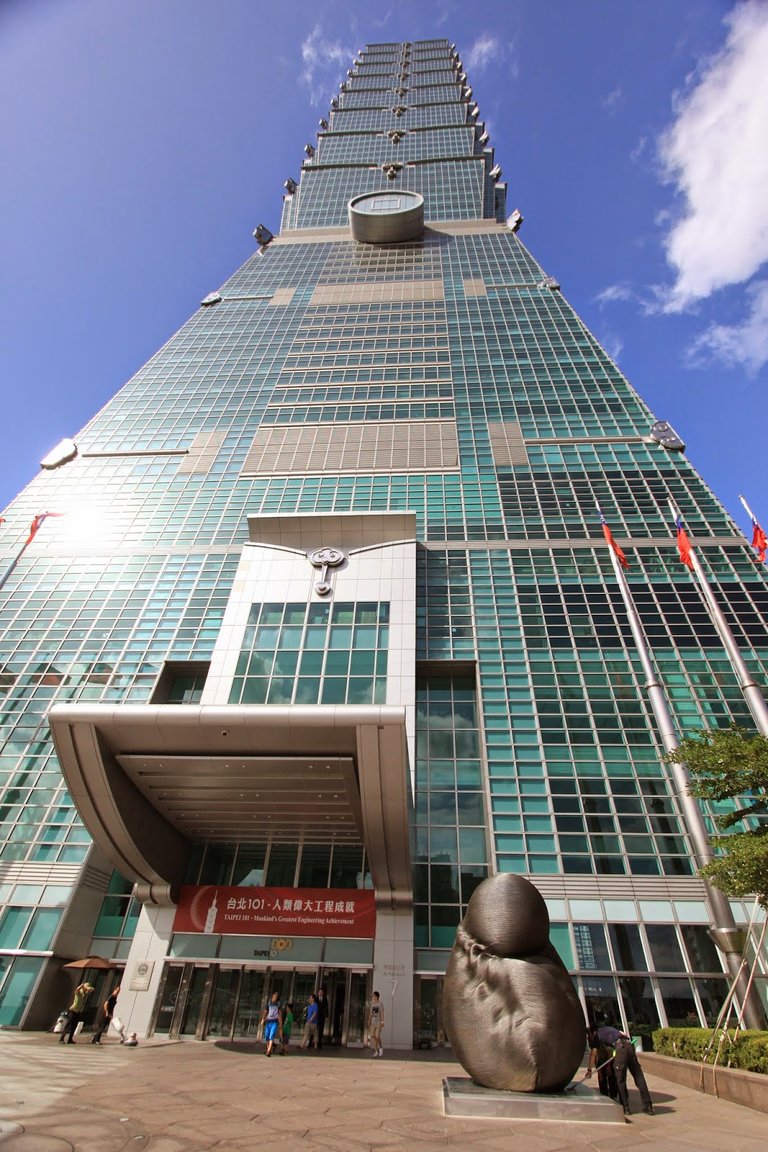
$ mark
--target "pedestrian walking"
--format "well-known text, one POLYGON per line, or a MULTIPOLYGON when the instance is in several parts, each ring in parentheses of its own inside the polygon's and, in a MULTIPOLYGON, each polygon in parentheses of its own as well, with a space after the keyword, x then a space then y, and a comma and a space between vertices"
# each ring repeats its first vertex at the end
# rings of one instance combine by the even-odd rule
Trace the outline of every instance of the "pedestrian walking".
POLYGON ((301 1047, 305 1049, 313 1046, 317 1049, 318 1035, 318 1009, 317 998, 313 992, 309 997, 306 1012, 306 1016, 301 1047))
POLYGON ((283 1015, 282 1050, 282 1055, 286 1055, 289 1047, 294 1020, 292 1003, 286 1003, 283 1015))
POLYGON ((318 1033, 317 1046, 318 1050, 322 1050, 324 1038, 325 1026, 328 1014, 328 1008, 327 991, 325 986, 321 986, 318 991, 316 999, 318 1011, 318 1018, 317 1022, 318 1028, 318 1033))
POLYGON ((101 1037, 107 1032, 112 1021, 118 996, 120 992, 120 985, 117 985, 102 1006, 102 1017, 98 1027, 91 1040, 92 1044, 101 1044, 101 1037))
POLYGON ((274 990, 262 1017, 262 1024, 264 1028, 264 1038, 266 1042, 266 1048, 265 1053, 267 1057, 271 1057, 276 1040, 282 1040, 283 1030, 283 1019, 279 1001, 279 993, 274 990))
POLYGON ((374 1057, 383 1057, 383 1051, 381 1038, 384 1022, 384 1016, 383 1007, 380 1002, 380 993, 374 990, 368 1016, 368 1031, 374 1057))

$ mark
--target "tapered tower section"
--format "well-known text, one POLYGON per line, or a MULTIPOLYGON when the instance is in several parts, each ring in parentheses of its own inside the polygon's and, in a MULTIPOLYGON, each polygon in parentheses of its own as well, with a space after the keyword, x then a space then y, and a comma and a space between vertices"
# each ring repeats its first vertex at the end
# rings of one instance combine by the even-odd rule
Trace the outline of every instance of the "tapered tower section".
POLYGON ((45 1027, 62 1001, 62 961, 97 951, 127 968, 118 1013, 138 1033, 250 1036, 271 991, 299 1003, 323 983, 329 996, 328 1039, 362 1044, 369 993, 381 992, 391 1045, 443 1042, 440 983, 461 911, 484 876, 505 871, 528 875, 547 899, 554 939, 592 1017, 620 1020, 634 1031, 715 1016, 727 987, 722 961, 707 933, 711 915, 647 693, 645 674, 594 505, 599 504, 630 561, 629 585, 678 729, 751 720, 737 678, 690 573, 677 562, 666 501, 680 508, 752 674, 764 685, 768 596, 743 540, 670 433, 651 435, 657 421, 574 312, 555 277, 529 254, 479 107, 455 46, 438 40, 370 45, 360 52, 286 183, 280 229, 258 226, 255 252, 226 283, 205 295, 199 310, 75 438, 76 450, 49 464, 7 510, 0 540, 7 572, 0 612, 3 804, 0 1024, 45 1027), (27 546, 29 523, 51 510, 27 546))

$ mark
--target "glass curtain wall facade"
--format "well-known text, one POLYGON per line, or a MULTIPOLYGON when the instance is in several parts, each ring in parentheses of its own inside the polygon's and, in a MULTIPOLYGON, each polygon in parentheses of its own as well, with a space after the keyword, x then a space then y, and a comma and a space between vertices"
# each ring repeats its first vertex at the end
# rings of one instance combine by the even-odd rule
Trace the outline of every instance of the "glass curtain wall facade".
MULTIPOLYGON (((529 876, 548 900, 555 943, 578 984, 588 1014, 609 1016, 634 1029, 714 1019, 728 982, 706 930, 711 918, 644 687, 643 673, 594 506, 598 503, 630 559, 629 584, 679 731, 752 722, 738 682, 690 572, 678 562, 667 514, 668 499, 679 508, 756 682, 766 684, 768 588, 736 527, 685 457, 648 439, 654 416, 567 302, 556 279, 526 250, 477 104, 454 45, 437 40, 369 45, 354 62, 283 202, 281 234, 263 244, 76 437, 78 457, 36 477, 5 513, 0 545, 5 560, 14 559, 36 515, 52 510, 9 576, 0 600, 0 895, 0 1025, 34 1027, 50 1022, 62 941, 76 923, 86 949, 125 961, 139 910, 130 885, 100 858, 62 780, 46 717, 52 703, 199 702, 252 517, 326 513, 413 512, 417 524, 413 905, 414 1039, 441 1042, 441 978, 457 923, 475 886, 490 873, 508 870, 529 876), (368 193, 381 193, 380 212, 423 197, 425 230, 413 239, 379 245, 351 239, 347 203, 368 193), (75 512, 87 508, 79 537, 75 512)), ((226 700, 241 705, 375 703, 386 699, 388 604, 372 595, 351 604, 255 603, 226 700)), ((364 845, 196 843, 187 879, 195 883, 355 886, 366 873, 364 845)), ((749 907, 734 905, 737 922, 749 920, 749 907)))

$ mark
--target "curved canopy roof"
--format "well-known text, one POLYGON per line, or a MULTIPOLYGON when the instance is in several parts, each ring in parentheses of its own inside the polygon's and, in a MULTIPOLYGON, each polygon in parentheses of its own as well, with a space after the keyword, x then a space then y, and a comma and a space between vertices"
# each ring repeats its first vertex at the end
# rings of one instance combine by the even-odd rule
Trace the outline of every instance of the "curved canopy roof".
POLYGON ((379 906, 402 906, 411 903, 409 832, 410 793, 404 708, 388 706, 330 706, 80 705, 58 704, 50 710, 49 721, 65 781, 86 828, 115 868, 139 885, 139 896, 160 903, 173 902, 176 887, 183 883, 193 843, 202 841, 363 842, 379 906))

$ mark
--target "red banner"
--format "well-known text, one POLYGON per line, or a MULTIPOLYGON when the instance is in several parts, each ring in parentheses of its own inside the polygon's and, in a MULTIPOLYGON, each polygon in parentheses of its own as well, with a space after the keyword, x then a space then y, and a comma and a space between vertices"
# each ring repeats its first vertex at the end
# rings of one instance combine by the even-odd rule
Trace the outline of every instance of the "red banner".
POLYGON ((374 894, 372 890, 344 889, 315 889, 264 887, 229 887, 208 885, 182 887, 173 925, 174 932, 190 932, 224 934, 312 936, 360 938, 374 938, 376 921, 374 894))

